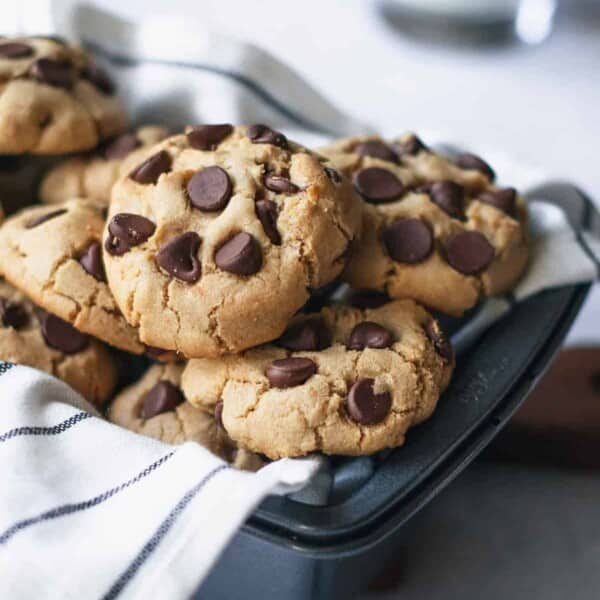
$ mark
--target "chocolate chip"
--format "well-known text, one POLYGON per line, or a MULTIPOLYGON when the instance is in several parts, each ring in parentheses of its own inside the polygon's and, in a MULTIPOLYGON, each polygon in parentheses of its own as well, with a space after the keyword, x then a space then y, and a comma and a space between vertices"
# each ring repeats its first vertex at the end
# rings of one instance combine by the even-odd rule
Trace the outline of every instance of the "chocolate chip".
POLYGON ((371 309, 378 308, 390 302, 389 296, 383 291, 371 289, 361 289, 359 288, 350 290, 347 298, 347 302, 354 307, 362 309, 371 309))
POLYGON ((281 237, 276 225, 278 216, 277 206, 274 201, 266 200, 258 200, 255 204, 255 212, 262 225, 266 235, 274 245, 281 245, 281 237))
POLYGON ((178 279, 187 283, 194 283, 200 279, 202 270, 197 254, 202 240, 196 232, 186 232, 165 244, 161 247, 156 256, 156 260, 159 266, 170 275, 178 279))
POLYGON ((17 42, 1 43, 0 46, 0 58, 14 59, 27 57, 32 55, 34 51, 32 47, 26 44, 17 42))
POLYGON ((47 345, 66 354, 75 354, 85 349, 89 343, 89 337, 75 329, 73 326, 54 315, 43 311, 39 311, 42 334, 47 345))
POLYGON ((333 184, 339 185, 342 181, 342 178, 339 172, 336 170, 330 167, 324 167, 324 170, 327 176, 333 184))
POLYGON ((106 282, 106 277, 102 257, 101 246, 99 242, 93 242, 86 250, 79 260, 80 264, 86 272, 92 276, 97 280, 101 282, 106 282))
POLYGON ((105 248, 111 255, 121 255, 130 250, 131 247, 140 245, 153 235, 156 228, 154 224, 148 219, 139 215, 128 213, 119 213, 112 218, 108 227, 109 235, 106 240, 105 244, 105 248))
POLYGON ((212 212, 222 210, 228 204, 232 191, 232 187, 228 174, 221 168, 217 166, 209 166, 195 173, 186 186, 186 190, 191 203, 196 208, 205 212, 212 212))
POLYGON ((428 150, 427 146, 423 143, 421 139, 415 135, 410 135, 406 140, 393 144, 392 147, 394 151, 399 158, 410 155, 416 155, 418 152, 428 150))
POLYGON ((427 336, 434 346, 435 349, 440 356, 448 362, 452 362, 454 355, 452 345, 444 333, 440 328, 438 323, 432 319, 425 325, 424 329, 427 336))
POLYGON ((464 220, 464 188, 458 184, 452 181, 439 181, 429 185, 429 194, 433 202, 441 208, 446 213, 452 217, 460 220, 464 220))
POLYGON ((173 353, 173 351, 164 349, 159 347, 149 346, 144 344, 144 353, 149 357, 155 360, 160 360, 166 355, 173 353))
POLYGON ((106 71, 94 63, 90 63, 82 72, 82 77, 90 82, 98 89, 106 95, 112 95, 115 91, 116 87, 106 71))
POLYGON ((403 193, 404 187, 401 181, 392 173, 386 169, 375 167, 371 167, 362 170, 357 173, 354 179, 354 184, 359 193, 368 201, 374 203, 379 203, 388 202, 397 198, 403 193))
POLYGON ((317 366, 312 360, 302 357, 292 357, 283 359, 275 360, 266 368, 265 373, 271 385, 278 388, 286 388, 301 385, 317 372, 317 366))
POLYGON ((379 141, 368 141, 359 144, 353 148, 353 152, 358 155, 372 157, 391 162, 397 162, 397 156, 387 144, 379 141))
POLYGON ((411 264, 420 262, 424 260, 431 254, 433 247, 433 233, 430 226, 421 219, 410 218, 396 220, 384 230, 383 237, 383 241, 389 255, 394 261, 411 264))
POLYGON ((140 141, 135 133, 130 132, 121 135, 107 143, 104 148, 104 157, 108 160, 117 160, 125 157, 132 151, 141 145, 140 141))
POLYGON ((483 234, 475 231, 463 231, 452 236, 447 242, 445 248, 447 261, 454 269, 466 275, 475 275, 481 272, 491 263, 494 258, 495 252, 493 247, 483 234))
POLYGON ((185 401, 183 394, 180 389, 169 381, 163 380, 154 385, 144 397, 140 415, 141 419, 149 419, 159 414, 167 412, 172 410, 185 401))
POLYGON ((222 421, 223 407, 223 402, 222 400, 217 402, 214 408, 214 415, 215 421, 217 425, 224 429, 223 420, 222 421))
POLYGON ((249 139, 254 143, 265 143, 274 145, 286 149, 288 146, 287 139, 283 134, 268 127, 262 124, 255 124, 250 126, 249 126, 247 131, 249 139))
POLYGON ((4 327, 10 327, 18 330, 27 324, 29 318, 27 313, 22 305, 8 301, 7 299, 0 297, 0 321, 4 327))
POLYGON ((362 350, 365 348, 374 348, 378 349, 387 348, 393 344, 394 340, 392 333, 384 327, 376 323, 370 321, 366 321, 356 325, 351 331, 347 347, 351 350, 362 350))
POLYGON ((481 193, 477 198, 481 202, 491 205, 511 216, 514 216, 516 211, 516 190, 513 188, 505 188, 481 193))
POLYGON ((455 158, 455 162, 458 166, 464 169, 478 171, 485 175, 490 181, 494 181, 495 177, 495 173, 488 163, 476 155, 469 153, 464 153, 455 158))
POLYGON ((288 328, 280 338, 277 344, 291 351, 316 351, 326 349, 331 343, 331 334, 322 319, 318 318, 314 318, 304 320, 288 328))
POLYGON ((266 188, 274 192, 279 193, 294 193, 299 192, 300 188, 291 182, 288 178, 269 174, 266 174, 264 178, 264 184, 266 188))
POLYGON ((202 125, 194 126, 187 134, 187 138, 188 142, 192 148, 200 150, 214 150, 218 145, 222 141, 231 134, 233 130, 233 126, 229 124, 216 124, 214 125, 202 125))
POLYGON ((217 249, 214 258, 216 265, 221 269, 239 275, 251 275, 259 271, 262 265, 262 255, 260 246, 254 237, 245 232, 240 232, 228 240, 217 249))
POLYGON ((33 218, 26 222, 25 227, 27 229, 31 229, 40 225, 50 220, 62 215, 68 211, 65 209, 58 209, 33 218))
POLYGON ((65 60, 56 60, 44 58, 40 58, 33 63, 30 68, 30 73, 32 77, 42 83, 56 87, 60 87, 68 89, 72 87, 74 80, 74 72, 71 63, 65 60))
POLYGON ((161 174, 170 170, 172 162, 170 154, 164 150, 162 150, 147 159, 135 168, 129 175, 130 178, 140 184, 155 184, 161 174))
POLYGON ((376 395, 373 390, 374 380, 371 378, 360 379, 352 385, 346 400, 346 407, 351 419, 362 425, 372 425, 383 421, 390 411, 392 400, 391 396, 387 391, 376 395))

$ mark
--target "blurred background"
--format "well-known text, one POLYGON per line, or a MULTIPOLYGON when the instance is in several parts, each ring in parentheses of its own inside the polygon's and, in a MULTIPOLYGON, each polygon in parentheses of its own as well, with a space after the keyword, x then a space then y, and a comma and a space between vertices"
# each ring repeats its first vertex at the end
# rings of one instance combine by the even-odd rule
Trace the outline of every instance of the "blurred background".
MULTIPOLYGON (((570 179, 600 203, 600 1, 588 0, 304 0, 300 2, 222 0, 94 0, 89 3, 133 21, 164 15, 186 16, 187 23, 252 42, 291 66, 339 108, 392 135, 408 129, 463 145, 481 154, 500 153, 550 179, 570 179)), ((594 289, 568 340, 569 350, 560 357, 545 381, 495 445, 407 526, 397 562, 361 598, 369 600, 399 598, 439 599, 451 597, 499 599, 589 600, 600 597, 600 521, 597 509, 600 493, 600 291, 594 289)))

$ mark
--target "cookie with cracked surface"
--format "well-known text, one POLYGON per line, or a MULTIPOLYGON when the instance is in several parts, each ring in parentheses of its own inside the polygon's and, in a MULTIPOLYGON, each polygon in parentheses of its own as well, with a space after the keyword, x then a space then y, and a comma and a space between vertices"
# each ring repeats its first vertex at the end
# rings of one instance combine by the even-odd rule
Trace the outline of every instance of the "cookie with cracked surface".
POLYGON ((222 421, 230 437, 242 446, 272 458, 299 456, 315 451, 331 454, 360 455, 403 444, 407 429, 430 416, 450 379, 454 364, 452 349, 439 327, 426 310, 410 300, 396 300, 374 309, 362 310, 342 305, 327 307, 312 315, 298 315, 284 334, 276 343, 249 350, 240 355, 211 359, 194 359, 189 361, 182 376, 182 388, 190 403, 210 412, 222 401, 222 421))
POLYGON ((169 365, 155 365, 149 368, 139 380, 121 391, 111 403, 107 415, 110 421, 134 432, 171 444, 179 444, 190 441, 196 442, 227 461, 237 468, 256 471, 265 463, 260 457, 249 451, 237 448, 235 444, 227 435, 220 423, 219 414, 210 414, 195 407, 186 401, 180 388, 183 365, 169 365))
POLYGON ((62 380, 76 390, 89 401, 100 406, 111 396, 117 381, 117 369, 113 358, 106 347, 101 343, 78 331, 66 322, 34 306, 24 295, 5 280, 0 277, 0 360, 30 366, 44 371, 62 380))
POLYGON ((168 134, 168 129, 155 125, 146 125, 138 128, 134 131, 124 133, 108 141, 92 153, 69 158, 58 164, 46 173, 40 185, 39 195, 42 202, 50 204, 62 202, 74 197, 82 197, 95 200, 108 206, 112 187, 119 176, 128 173, 144 153, 144 149, 164 139, 168 134))
POLYGON ((349 182, 324 168, 319 157, 265 126, 233 127, 229 124, 191 127, 187 133, 170 137, 148 151, 147 159, 114 185, 103 246, 108 282, 127 320, 140 331, 140 339, 148 345, 177 351, 187 357, 205 357, 237 352, 278 337, 297 310, 306 303, 310 289, 319 288, 338 277, 347 260, 349 243, 357 236, 361 218, 361 203, 349 182))
POLYGON ((5 38, 0 41, 0 154, 57 154, 87 150, 96 146, 101 141, 122 133, 126 126, 126 118, 122 104, 116 97, 114 84, 106 74, 81 47, 59 40, 41 37, 5 38))
POLYGON ((82 199, 72 199, 64 203, 50 207, 45 205, 30 207, 9 218, 0 228, 0 270, 6 279, 28 296, 39 306, 67 321, 77 329, 124 350, 138 354, 144 351, 134 328, 127 323, 120 311, 106 282, 100 242, 105 221, 102 207, 91 201, 82 199))
POLYGON ((375 135, 342 140, 320 150, 335 167, 350 177, 365 202, 362 236, 353 249, 353 255, 343 278, 356 288, 379 288, 396 298, 412 298, 435 310, 457 316, 474 305, 481 297, 505 293, 513 287, 525 269, 528 257, 527 213, 524 202, 513 188, 499 188, 493 184, 495 174, 489 165, 475 155, 463 154, 452 160, 431 151, 412 133, 390 144, 375 135))

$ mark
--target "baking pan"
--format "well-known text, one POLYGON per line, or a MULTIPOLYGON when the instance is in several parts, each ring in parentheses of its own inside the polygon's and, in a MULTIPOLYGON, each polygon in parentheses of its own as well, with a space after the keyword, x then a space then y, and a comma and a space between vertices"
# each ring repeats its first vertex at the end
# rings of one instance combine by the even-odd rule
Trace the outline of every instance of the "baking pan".
MULTIPOLYGON (((401 535, 402 525, 466 467, 494 437, 528 395, 558 350, 582 304, 590 284, 563 287, 546 291, 515 305, 509 313, 485 332, 461 358, 452 381, 432 418, 409 433, 404 447, 362 459, 331 460, 332 484, 328 500, 318 506, 287 497, 268 497, 232 541, 198 592, 197 598, 222 599, 250 598, 273 599, 333 599, 350 597, 369 582, 393 555, 401 535), (348 486, 343 476, 350 461, 365 461, 367 476, 358 487, 348 486)), ((589 199, 569 184, 552 184, 532 192, 564 208, 575 231, 594 227, 600 222, 589 199)))

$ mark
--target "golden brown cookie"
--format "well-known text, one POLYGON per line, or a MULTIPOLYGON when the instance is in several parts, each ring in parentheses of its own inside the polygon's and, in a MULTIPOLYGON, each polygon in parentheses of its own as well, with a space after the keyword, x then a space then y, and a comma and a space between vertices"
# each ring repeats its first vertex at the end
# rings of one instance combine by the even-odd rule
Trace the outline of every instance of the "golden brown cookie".
POLYGON ((198 443, 227 461, 237 468, 254 471, 259 469, 265 462, 254 453, 236 447, 235 443, 229 438, 220 423, 219 417, 196 408, 186 401, 180 388, 183 365, 154 365, 135 383, 122 390, 112 402, 108 412, 108 419, 125 428, 170 444, 179 444, 189 441, 198 443))
POLYGON ((5 38, 0 41, 0 154, 19 154, 27 152, 35 154, 57 154, 87 150, 97 146, 101 141, 116 136, 126 128, 126 117, 122 105, 115 95, 114 85, 106 73, 96 65, 90 55, 80 47, 55 38, 28 37, 24 38, 5 38))
POLYGON ((138 329, 144 344, 177 351, 188 357, 215 356, 239 351, 277 337, 309 296, 308 288, 319 288, 338 276, 346 264, 348 248, 360 227, 361 205, 349 182, 321 164, 320 158, 263 125, 233 128, 230 124, 192 127, 185 135, 175 135, 147 151, 147 158, 114 186, 103 248, 108 282, 126 319, 138 329))
POLYGON ((452 348, 437 324, 427 312, 411 300, 397 300, 375 309, 362 310, 337 304, 314 315, 299 315, 276 343, 249 350, 239 355, 189 361, 182 376, 182 389, 191 403, 210 413, 222 401, 222 421, 230 437, 242 446, 272 458, 299 456, 315 451, 331 454, 360 455, 373 453, 384 448, 401 446, 410 427, 428 418, 434 410, 440 395, 449 382, 454 364, 452 348))
POLYGON ((452 161, 430 150, 412 133, 390 144, 373 135, 341 140, 320 150, 335 167, 350 177, 365 202, 361 240, 353 248, 353 255, 343 276, 353 287, 383 289, 393 298, 412 298, 433 309, 453 315, 460 315, 478 301, 480 297, 505 293, 513 287, 526 267, 528 256, 527 214, 524 202, 513 188, 499 188, 493 185, 494 173, 484 161, 472 155, 462 155, 452 161))
POLYGON ((113 358, 103 344, 78 331, 57 317, 36 307, 19 291, 0 277, 0 360, 29 366, 42 370, 59 378, 72 387, 89 401, 97 405, 103 404, 111 395, 117 382, 117 370, 113 358))

